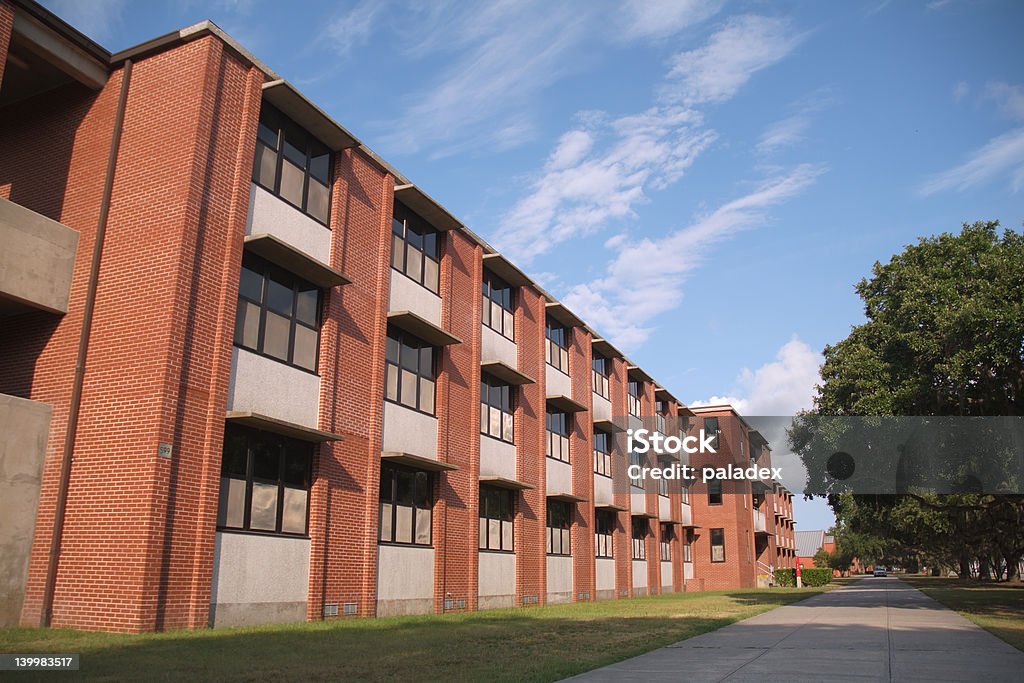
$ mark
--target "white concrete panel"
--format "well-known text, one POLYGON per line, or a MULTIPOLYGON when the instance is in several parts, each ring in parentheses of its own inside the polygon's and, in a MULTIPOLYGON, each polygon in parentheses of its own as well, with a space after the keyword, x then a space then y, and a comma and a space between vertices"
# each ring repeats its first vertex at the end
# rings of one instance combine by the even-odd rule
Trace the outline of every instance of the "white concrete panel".
POLYGON ((630 488, 630 497, 631 511, 634 513, 643 513, 647 511, 646 494, 643 490, 631 485, 630 488))
POLYGON ((660 564, 661 585, 664 592, 671 592, 673 584, 672 567, 672 563, 669 561, 661 561, 660 564))
POLYGON ((304 620, 308 588, 310 539, 217 532, 216 536, 211 601, 213 608, 215 626, 243 625, 304 620))
POLYGON ((66 313, 79 237, 79 232, 0 196, 0 243, 4 244, 0 252, 0 309, 10 313, 39 308, 52 312, 66 313))
POLYGON ((404 452, 437 460, 438 423, 437 418, 391 402, 384 402, 383 451, 391 451, 404 452))
POLYGON ((669 497, 658 495, 658 512, 660 521, 671 521, 671 501, 669 497))
POLYGON ((390 272, 389 303, 389 311, 411 311, 441 328, 441 301, 440 297, 405 275, 393 269, 390 272))
POLYGON ((481 361, 487 361, 496 360, 501 361, 513 368, 518 368, 517 344, 485 325, 482 325, 481 350, 481 361))
POLYGON ((613 486, 613 481, 611 478, 594 474, 594 496, 595 504, 609 503, 610 504, 614 503, 613 486))
POLYGON ((572 386, 569 376, 548 364, 545 364, 546 378, 546 395, 550 396, 561 395, 572 398, 572 386))
POLYGON ((547 468, 546 473, 547 494, 568 493, 572 493, 572 468, 569 464, 550 458, 545 458, 547 468))
POLYGON ((317 428, 320 388, 320 377, 313 374, 234 346, 232 353, 232 362, 227 407, 228 411, 249 411, 311 428, 317 428))
POLYGON ((257 234, 271 234, 322 263, 330 265, 331 245, 331 230, 281 199, 252 182, 250 196, 249 211, 246 228, 246 235, 257 234))
POLYGON ((684 526, 688 526, 692 524, 692 509, 690 503, 681 503, 681 516, 680 520, 684 526))
POLYGON ((432 599, 433 595, 434 560, 434 549, 430 547, 402 546, 397 545, 379 545, 378 550, 378 564, 377 597, 378 601, 393 600, 432 599))
POLYGON ((480 476, 498 476, 514 480, 516 479, 516 446, 492 437, 480 434, 480 476))
POLYGON ((592 396, 593 403, 592 407, 593 421, 606 420, 611 420, 612 416, 612 409, 610 400, 595 393, 592 396))
POLYGON ((694 577, 694 566, 692 562, 685 562, 683 568, 684 580, 692 580, 694 577))
POLYGON ((553 556, 548 556, 546 569, 548 602, 552 603, 571 602, 573 586, 573 557, 553 556))
POLYGON ((596 591, 614 591, 615 587, 615 561, 611 558, 596 558, 596 591))
POLYGON ((647 562, 643 560, 632 560, 633 588, 646 588, 648 584, 647 579, 647 562))
POLYGON ((515 583, 516 575, 516 559, 514 554, 482 551, 479 554, 479 596, 486 596, 515 595, 516 589, 515 583))
POLYGON ((628 428, 631 429, 636 430, 644 428, 644 425, 642 419, 633 415, 628 415, 628 428))

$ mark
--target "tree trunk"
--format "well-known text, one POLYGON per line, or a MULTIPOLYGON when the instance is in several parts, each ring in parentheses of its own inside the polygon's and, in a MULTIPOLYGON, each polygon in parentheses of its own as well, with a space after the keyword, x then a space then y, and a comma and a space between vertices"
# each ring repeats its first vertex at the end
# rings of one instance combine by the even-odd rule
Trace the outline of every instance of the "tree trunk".
POLYGON ((971 578, 970 565, 970 561, 968 555, 965 553, 960 556, 960 568, 959 575, 961 580, 966 580, 971 578))

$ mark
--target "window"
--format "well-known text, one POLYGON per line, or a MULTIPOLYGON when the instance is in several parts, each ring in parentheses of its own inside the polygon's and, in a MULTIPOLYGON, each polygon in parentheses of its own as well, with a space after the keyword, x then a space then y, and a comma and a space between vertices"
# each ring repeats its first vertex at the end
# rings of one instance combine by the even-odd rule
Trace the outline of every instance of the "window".
POLYGON ((592 374, 593 392, 607 399, 610 399, 609 384, 609 378, 611 367, 611 360, 594 353, 592 361, 592 374))
POLYGON ((637 417, 641 417, 641 400, 643 391, 642 386, 642 382, 637 380, 630 380, 628 384, 628 410, 629 414, 637 417))
POLYGON ((251 253, 245 253, 243 257, 234 341, 235 345, 312 372, 317 370, 320 319, 320 290, 315 286, 251 253))
POLYGON ((685 504, 689 504, 689 485, 684 482, 681 486, 681 502, 685 504))
POLYGON ((514 404, 515 388, 487 374, 482 374, 481 381, 481 433, 514 444, 514 404))
POLYGON ((682 549, 683 553, 683 562, 692 562, 692 548, 691 541, 687 540, 683 545, 682 549))
POLYGON ((721 505, 723 501, 723 488, 722 481, 718 479, 711 479, 707 481, 708 493, 708 505, 721 505))
POLYGON ((632 559, 637 560, 646 560, 646 547, 645 540, 649 530, 648 521, 644 518, 632 518, 632 559))
POLYGON ((616 525, 616 517, 614 512, 610 510, 597 510, 595 513, 595 526, 596 532, 595 553, 597 558, 609 558, 613 557, 613 532, 616 525))
POLYGON ((719 421, 718 417, 706 417, 703 421, 705 435, 714 435, 709 441, 713 448, 718 449, 720 432, 719 421))
POLYGON ((307 527, 313 451, 313 444, 257 430, 228 425, 225 432, 218 517, 218 528, 282 534, 306 535, 307 527))
POLYGON ((669 496, 669 482, 666 478, 657 479, 657 486, 658 494, 662 496, 669 496))
POLYGON ((440 234, 421 218, 399 202, 395 202, 392 229, 391 266, 434 293, 439 293, 440 234))
POLYGON ((484 486, 480 486, 479 526, 479 549, 486 550, 512 552, 514 548, 513 543, 514 501, 515 493, 510 490, 484 486))
POLYGON ((569 437, 570 429, 569 424, 570 418, 568 414, 549 410, 546 415, 547 431, 547 456, 566 463, 570 462, 569 437))
POLYGON ((385 387, 385 399, 433 415, 435 407, 435 349, 422 340, 389 325, 387 332, 385 387))
POLYGON ((380 542, 429 546, 431 544, 432 510, 431 479, 429 473, 384 462, 381 466, 380 485, 380 529, 379 538, 380 542))
POLYGON ((567 329, 549 321, 546 323, 547 351, 547 363, 566 374, 569 374, 568 352, 567 329))
POLYGON ((661 561, 671 561, 671 542, 674 536, 673 531, 673 526, 670 524, 662 523, 660 526, 660 557, 661 561))
POLYGON ((666 427, 668 407, 666 401, 657 400, 655 405, 656 421, 656 431, 667 435, 666 427))
POLYGON ((606 432, 594 431, 593 438, 594 472, 607 477, 612 477, 611 468, 611 459, 609 443, 609 436, 606 432))
POLYGON ((486 269, 483 276, 482 291, 482 319, 484 324, 510 340, 514 340, 514 298, 512 288, 505 282, 486 269))
POLYGON ((553 555, 571 555, 570 540, 570 532, 572 521, 572 509, 569 503, 563 501, 547 500, 547 553, 553 555))
MULTIPOLYGON (((630 451, 630 465, 636 465, 642 467, 644 466, 644 460, 643 455, 634 451, 630 451)), ((635 487, 644 488, 644 479, 641 477, 634 478, 630 476, 630 484, 635 487)))
POLYGON ((723 528, 714 528, 710 530, 711 556, 711 562, 716 563, 725 562, 725 537, 723 528))
POLYGON ((261 109, 253 172, 253 181, 325 225, 329 223, 330 191, 330 179, 332 155, 328 148, 265 101, 261 109))

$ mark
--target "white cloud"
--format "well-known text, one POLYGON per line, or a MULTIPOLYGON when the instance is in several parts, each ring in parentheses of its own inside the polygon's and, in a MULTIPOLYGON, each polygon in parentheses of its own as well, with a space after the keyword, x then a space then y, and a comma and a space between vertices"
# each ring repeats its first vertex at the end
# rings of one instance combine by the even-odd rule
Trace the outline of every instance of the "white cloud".
POLYGON ((122 14, 126 4, 126 0, 52 0, 48 4, 51 10, 62 19, 96 41, 101 43, 111 38, 115 30, 121 22, 122 14))
POLYGON ((731 18, 703 47, 677 54, 671 60, 672 68, 668 77, 673 81, 666 89, 666 95, 690 105, 722 102, 731 98, 755 73, 780 61, 793 51, 803 41, 803 36, 793 33, 788 21, 782 19, 751 15, 731 18))
POLYGON ((366 0, 340 13, 331 19, 318 38, 318 42, 326 46, 338 56, 348 56, 352 50, 367 43, 378 19, 387 6, 385 0, 366 0))
POLYGON ((636 242, 618 244, 618 252, 602 277, 572 287, 562 299, 565 304, 591 323, 620 348, 628 352, 645 342, 652 331, 650 325, 656 317, 679 306, 682 295, 680 289, 687 276, 705 260, 713 246, 739 232, 764 223, 767 219, 766 210, 798 194, 811 184, 825 171, 824 167, 804 163, 789 172, 766 180, 750 193, 727 203, 688 226, 655 239, 646 238, 636 242), (658 273, 658 278, 638 278, 637 273, 658 273))
POLYGON ((953 98, 955 102, 959 102, 969 95, 970 91, 970 85, 965 81, 961 80, 956 83, 953 90, 953 98))
POLYGON ((687 27, 703 21, 717 13, 721 8, 724 0, 629 0, 625 5, 626 24, 622 34, 623 38, 629 40, 641 38, 665 38, 687 27))
POLYGON ((927 196, 949 190, 962 191, 985 183, 995 179, 1011 176, 1011 188, 1015 193, 1024 187, 1024 126, 1009 131, 992 139, 982 147, 971 153, 965 162, 929 177, 918 187, 918 195, 927 196))
POLYGON ((985 98, 995 100, 1002 113, 1010 118, 1017 120, 1024 120, 1024 87, 1017 85, 1011 85, 1004 82, 991 82, 986 85, 985 98))
POLYGON ((757 152, 764 155, 794 144, 804 139, 805 133, 810 124, 810 119, 806 116, 801 114, 792 116, 777 122, 764 131, 760 137, 756 147, 757 152))

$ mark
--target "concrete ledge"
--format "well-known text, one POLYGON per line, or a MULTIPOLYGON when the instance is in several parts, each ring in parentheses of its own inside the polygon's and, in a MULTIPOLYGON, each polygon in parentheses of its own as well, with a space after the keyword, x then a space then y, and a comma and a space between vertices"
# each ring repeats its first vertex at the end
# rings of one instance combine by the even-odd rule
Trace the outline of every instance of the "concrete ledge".
POLYGON ((79 236, 78 232, 16 203, 0 198, 0 259, 0 314, 14 314, 36 309, 56 313, 66 313, 79 236))
POLYGON ((408 615, 429 614, 433 612, 433 602, 432 598, 423 598, 421 599, 404 599, 382 600, 377 600, 377 617, 408 615))
POLYGON ((546 598, 546 604, 564 604, 571 603, 572 599, 572 592, 548 592, 546 598))
POLYGON ((259 625, 293 623, 306 621, 307 603, 303 602, 231 603, 219 603, 214 606, 213 625, 216 628, 242 626, 255 626, 259 625))
POLYGON ((478 601, 478 609, 483 610, 509 608, 515 607, 515 594, 511 595, 479 596, 478 601))

